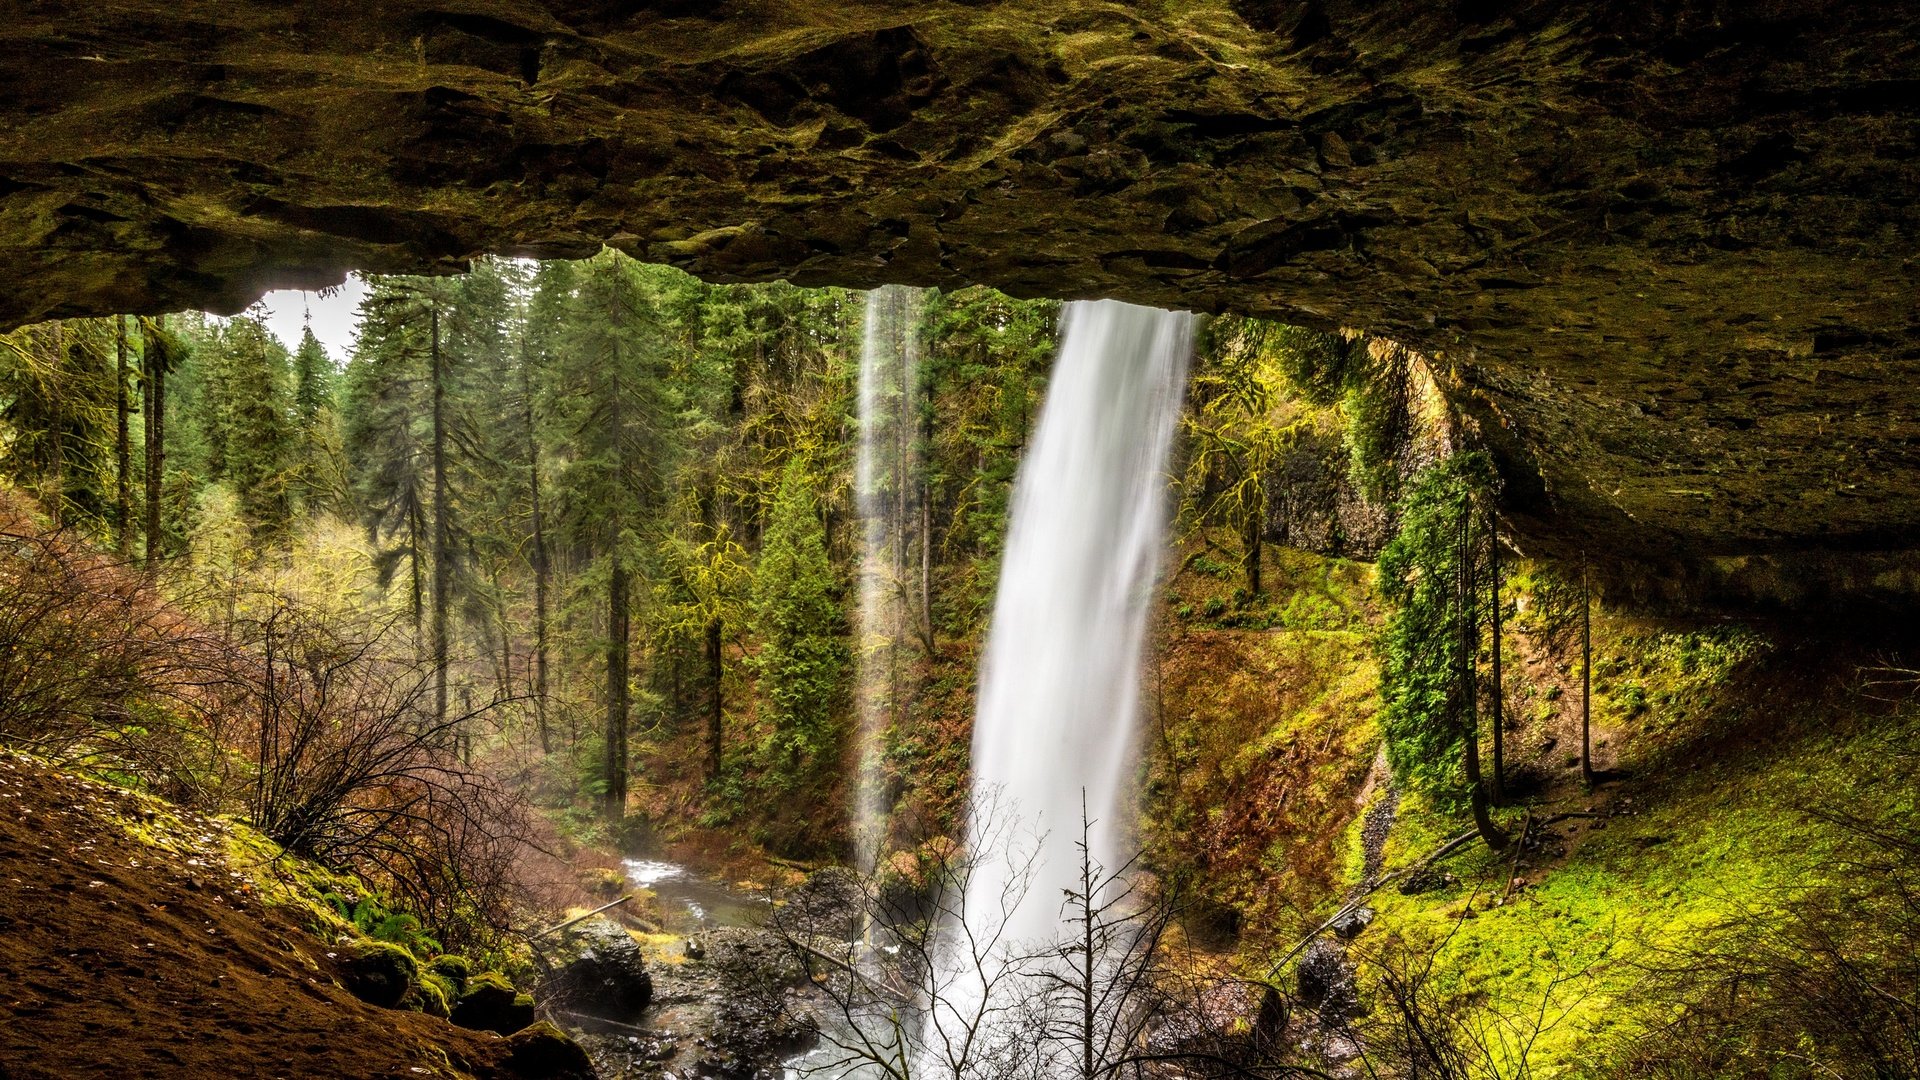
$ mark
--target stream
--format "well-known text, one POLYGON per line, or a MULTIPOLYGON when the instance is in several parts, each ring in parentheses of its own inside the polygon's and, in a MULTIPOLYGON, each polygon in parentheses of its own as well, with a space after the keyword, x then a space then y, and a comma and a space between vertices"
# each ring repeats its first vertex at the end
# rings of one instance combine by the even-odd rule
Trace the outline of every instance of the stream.
POLYGON ((765 897, 749 895, 721 882, 704 877, 679 864, 659 860, 625 859, 622 866, 631 885, 651 891, 657 898, 662 927, 667 932, 685 937, 708 930, 731 927, 758 928, 764 922, 771 905, 765 897))

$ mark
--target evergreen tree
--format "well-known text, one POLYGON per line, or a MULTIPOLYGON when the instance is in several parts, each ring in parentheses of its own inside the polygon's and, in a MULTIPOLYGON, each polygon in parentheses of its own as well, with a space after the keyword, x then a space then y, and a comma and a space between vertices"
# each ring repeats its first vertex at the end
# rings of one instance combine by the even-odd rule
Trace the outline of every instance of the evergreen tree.
POLYGON ((1482 573, 1484 537, 1476 524, 1477 496, 1492 483, 1492 468, 1484 453, 1458 454, 1419 473, 1401 503, 1401 530, 1379 556, 1378 575, 1383 595, 1395 605, 1382 638, 1381 663, 1382 724, 1389 759, 1397 779, 1455 804, 1464 795, 1489 846, 1500 847, 1506 839, 1492 826, 1478 766, 1477 698, 1477 657, 1479 642, 1476 589, 1482 573))
POLYGON ((378 279, 360 305, 361 328, 345 376, 343 400, 343 440, 350 463, 350 490, 375 551, 374 562, 380 587, 387 588, 404 565, 416 642, 425 642, 425 607, 432 487, 430 389, 425 367, 430 346, 422 340, 421 313, 413 291, 378 279))
POLYGON ((334 367, 309 325, 303 329, 302 338, 293 356, 294 402, 297 417, 303 425, 313 426, 323 409, 332 407, 334 367))
POLYGON ((675 455, 673 420, 678 410, 671 381, 666 300, 674 272, 642 265, 611 251, 583 264, 567 310, 568 320, 543 406, 571 451, 560 477, 562 508, 569 531, 591 560, 590 580, 604 588, 605 717, 600 781, 604 810, 611 818, 624 815, 628 774, 634 577, 643 567, 654 510, 662 506, 675 455))
POLYGON ((848 694, 850 659, 822 522, 802 462, 796 457, 784 468, 754 572, 753 591, 754 630, 763 645, 754 662, 768 706, 772 730, 762 761, 776 782, 786 786, 837 760, 840 736, 839 721, 848 694))
POLYGON ((0 467, 37 490, 43 507, 55 526, 84 523, 98 527, 109 517, 112 500, 116 392, 113 384, 112 333, 107 320, 65 320, 31 326, 0 337, 0 416, 12 429, 12 437, 0 442, 0 467))
POLYGON ((205 383, 201 402, 201 428, 207 449, 209 478, 225 482, 232 490, 248 527, 269 538, 283 535, 290 526, 297 443, 292 410, 291 357, 258 317, 242 316, 230 320, 204 355, 205 383))

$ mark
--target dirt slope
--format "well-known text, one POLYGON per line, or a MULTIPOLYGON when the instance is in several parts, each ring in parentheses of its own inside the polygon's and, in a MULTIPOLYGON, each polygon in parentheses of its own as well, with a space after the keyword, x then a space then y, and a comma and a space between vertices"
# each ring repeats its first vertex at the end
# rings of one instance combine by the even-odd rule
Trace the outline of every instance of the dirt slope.
POLYGON ((486 1080, 558 1075, 534 1041, 468 1031, 420 1014, 376 1009, 334 985, 326 946, 304 930, 284 911, 262 903, 255 878, 228 865, 228 825, 184 813, 186 850, 168 851, 137 839, 156 819, 154 802, 52 769, 33 759, 0 750, 0 1080, 82 1077, 480 1077, 486 1080))

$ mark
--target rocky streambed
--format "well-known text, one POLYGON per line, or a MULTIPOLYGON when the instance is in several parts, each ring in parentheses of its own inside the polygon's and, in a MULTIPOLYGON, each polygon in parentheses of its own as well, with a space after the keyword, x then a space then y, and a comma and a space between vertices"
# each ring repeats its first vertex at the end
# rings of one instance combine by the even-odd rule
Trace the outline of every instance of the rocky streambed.
POLYGON ((546 949, 554 986, 549 1007, 590 1053, 603 1080, 780 1080, 793 1074, 793 1061, 814 1043, 808 975, 776 932, 765 928, 775 900, 717 881, 672 862, 634 859, 622 864, 627 883, 648 898, 645 911, 596 917, 569 929, 546 949), (636 990, 635 966, 644 972, 645 994, 636 990), (634 921, 647 927, 630 933, 634 921))

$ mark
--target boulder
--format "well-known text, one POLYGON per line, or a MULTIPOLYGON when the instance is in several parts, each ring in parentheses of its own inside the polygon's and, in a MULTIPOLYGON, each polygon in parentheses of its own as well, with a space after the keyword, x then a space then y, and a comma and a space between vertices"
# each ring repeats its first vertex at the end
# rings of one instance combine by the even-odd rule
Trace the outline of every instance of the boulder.
POLYGON ((363 942, 352 947, 339 958, 338 967, 342 983, 349 992, 370 1004, 386 1008, 399 1007, 417 981, 419 970, 417 962, 410 952, 399 946, 381 942, 363 942))
POLYGON ((534 1005, 531 996, 518 991, 498 972, 486 972, 468 978, 463 992, 451 1009, 450 1018, 456 1025, 476 1030, 487 1030, 502 1034, 511 1034, 525 1028, 534 1021, 534 1005))
POLYGON ((594 1080, 597 1074, 585 1050, 569 1036, 551 1024, 543 1021, 513 1035, 508 1040, 508 1052, 501 1062, 501 1068, 509 1075, 526 1080, 594 1080))
POLYGON ((1344 913, 1329 925, 1329 929, 1342 941, 1350 941, 1364 930, 1373 921, 1375 914, 1371 908, 1362 906, 1344 913))
POLYGON ((1303 953, 1297 967, 1296 982, 1298 996, 1303 1003, 1317 1010, 1323 1021, 1335 1023, 1356 1014, 1358 1005, 1357 993, 1351 968, 1340 945, 1321 937, 1314 940, 1303 953))
POLYGON ((562 945, 563 960, 549 981, 549 991, 554 1001, 566 1009, 607 1020, 628 1021, 645 1009, 652 999, 653 987, 641 950, 624 928, 604 918, 594 918, 568 929, 562 945))

